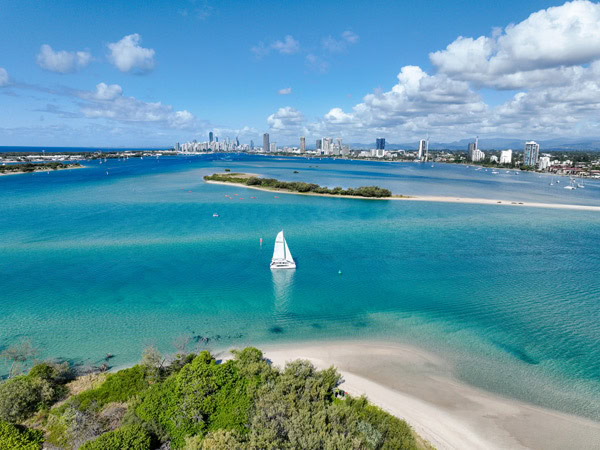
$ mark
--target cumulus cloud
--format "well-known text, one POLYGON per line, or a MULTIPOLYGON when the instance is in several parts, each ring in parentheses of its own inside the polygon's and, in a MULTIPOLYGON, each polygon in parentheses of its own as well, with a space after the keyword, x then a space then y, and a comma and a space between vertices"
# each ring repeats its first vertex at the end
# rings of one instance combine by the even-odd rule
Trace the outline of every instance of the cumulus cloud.
POLYGON ((279 90, 278 89, 278 94, 281 95, 287 95, 292 94, 292 88, 290 87, 286 88, 283 88, 279 90))
POLYGON ((141 47, 141 36, 136 33, 123 37, 119 42, 107 44, 110 51, 109 57, 109 61, 114 65, 122 72, 136 71, 138 73, 144 73, 150 71, 154 68, 154 57, 155 53, 154 49, 146 48, 141 47))
POLYGON ((96 91, 93 95, 95 99, 102 100, 111 100, 121 95, 122 93, 122 88, 118 85, 114 84, 112 85, 108 85, 102 82, 96 85, 96 91))
POLYGON ((460 36, 443 50, 430 53, 430 59, 439 71, 451 76, 483 85, 503 89, 518 89, 546 84, 554 84, 567 83, 573 74, 568 68, 575 65, 584 64, 600 59, 600 4, 584 1, 574 1, 561 6, 553 7, 533 13, 525 20, 517 24, 510 24, 502 30, 495 29, 491 37, 482 36, 475 38, 460 36))
POLYGON ((84 117, 95 119, 101 118, 128 123, 152 124, 167 128, 184 129, 190 129, 199 125, 195 116, 187 110, 175 111, 172 106, 157 102, 147 102, 131 97, 124 96, 122 89, 119 85, 114 84, 98 83, 94 91, 81 91, 76 95, 84 101, 80 106, 80 110, 84 117))
POLYGON ((88 65, 92 58, 91 53, 87 51, 81 51, 71 52, 63 50, 61 51, 54 51, 49 44, 43 44, 36 58, 38 65, 44 69, 50 71, 63 74, 72 73, 88 65))
POLYGON ((301 127, 305 120, 303 114, 295 108, 288 106, 277 109, 279 110, 268 117, 267 122, 271 130, 275 132, 279 132, 283 134, 292 133, 301 127))
POLYGON ((278 51, 279 53, 287 55, 296 53, 300 50, 300 45, 298 41, 294 39, 291 35, 286 35, 283 41, 279 40, 274 42, 271 46, 274 50, 278 51))
POLYGON ((0 67, 0 87, 5 86, 9 83, 9 78, 8 73, 4 68, 0 67))
POLYGON ((355 44, 359 41, 359 36, 353 32, 348 30, 349 31, 345 31, 341 34, 339 40, 331 36, 332 35, 328 36, 322 40, 322 45, 324 49, 328 51, 333 53, 342 52, 347 49, 348 45, 355 44))
POLYGON ((477 93, 470 88, 467 82, 451 79, 444 74, 430 75, 417 66, 404 66, 397 77, 397 83, 388 91, 377 91, 364 97, 362 102, 354 106, 350 112, 338 107, 333 108, 318 121, 306 125, 312 134, 321 135, 332 134, 361 139, 367 134, 376 133, 384 133, 391 137, 420 135, 435 127, 446 129, 465 130, 477 125, 488 112, 488 107, 477 93))

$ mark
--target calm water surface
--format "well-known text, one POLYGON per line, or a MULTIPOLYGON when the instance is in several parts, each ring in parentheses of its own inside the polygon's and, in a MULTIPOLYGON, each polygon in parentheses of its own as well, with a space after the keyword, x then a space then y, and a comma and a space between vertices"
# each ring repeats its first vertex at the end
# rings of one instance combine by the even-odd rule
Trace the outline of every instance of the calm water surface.
POLYGON ((596 212, 458 204, 358 200, 284 195, 203 183, 202 176, 226 168, 290 180, 310 181, 330 186, 380 185, 398 194, 447 195, 600 205, 600 183, 589 181, 584 189, 570 191, 548 184, 551 177, 512 172, 494 175, 462 166, 344 162, 257 157, 239 155, 98 162, 87 162, 88 169, 0 177, 0 193, 3 209, 0 219, 0 348, 28 336, 47 357, 63 357, 82 364, 99 364, 106 353, 114 353, 113 365, 136 362, 145 346, 154 344, 166 352, 173 352, 175 340, 188 337, 192 348, 200 335, 210 337, 209 347, 321 339, 381 339, 412 344, 444 355, 451 361, 462 379, 485 389, 600 420, 600 214, 596 212), (276 233, 283 228, 299 269, 293 272, 271 272, 268 268, 276 233))

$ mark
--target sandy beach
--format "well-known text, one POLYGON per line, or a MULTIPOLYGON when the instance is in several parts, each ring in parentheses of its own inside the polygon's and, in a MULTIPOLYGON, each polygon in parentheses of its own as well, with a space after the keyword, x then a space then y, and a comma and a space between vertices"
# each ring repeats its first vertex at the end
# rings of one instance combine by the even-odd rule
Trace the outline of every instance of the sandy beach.
MULTIPOLYGON (((281 194, 299 195, 325 197, 338 198, 348 198, 366 200, 389 201, 389 200, 408 201, 432 202, 478 204, 504 206, 525 207, 577 210, 600 212, 600 206, 544 203, 534 202, 524 202, 508 200, 460 197, 436 196, 396 196, 380 198, 356 196, 311 193, 291 192, 286 190, 268 189, 261 187, 238 184, 226 182, 205 180, 205 183, 225 185, 233 187, 237 187, 281 194)), ((253 174, 249 176, 257 176, 253 174)))
POLYGON ((598 449, 600 441, 600 423, 587 419, 539 407, 474 388, 456 379, 452 374, 452 367, 445 361, 434 355, 412 347, 381 342, 344 341, 334 342, 261 346, 266 356, 276 365, 283 366, 287 360, 307 359, 320 369, 335 365, 345 380, 341 388, 353 395, 366 395, 371 401, 387 411, 407 421, 419 435, 439 449, 598 449))

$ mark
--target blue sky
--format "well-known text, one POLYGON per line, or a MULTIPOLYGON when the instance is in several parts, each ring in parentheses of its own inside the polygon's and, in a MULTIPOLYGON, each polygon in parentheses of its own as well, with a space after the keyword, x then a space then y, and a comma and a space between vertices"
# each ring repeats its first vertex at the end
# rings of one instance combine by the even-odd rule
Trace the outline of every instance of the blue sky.
POLYGON ((598 137, 598 63, 600 58, 599 5, 592 2, 491 1, 431 2, 266 1, 262 2, 222 1, 134 1, 112 2, 82 1, 0 1, 0 145, 163 146, 192 139, 205 140, 210 128, 222 137, 239 135, 242 142, 257 141, 263 132, 270 132, 279 143, 296 143, 300 134, 312 139, 322 136, 342 137, 349 142, 372 142, 380 134, 392 142, 409 142, 429 133, 436 141, 460 139, 469 136, 546 138, 576 134, 582 137, 598 137), (585 106, 581 104, 581 85, 589 89, 585 106))

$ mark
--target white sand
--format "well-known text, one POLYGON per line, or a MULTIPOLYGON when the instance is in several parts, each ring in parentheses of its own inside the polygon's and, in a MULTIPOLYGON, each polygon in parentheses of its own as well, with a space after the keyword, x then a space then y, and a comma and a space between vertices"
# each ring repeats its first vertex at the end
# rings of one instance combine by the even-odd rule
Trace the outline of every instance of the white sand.
POLYGON ((374 403, 396 416, 404 419, 424 438, 440 449, 600 449, 600 423, 591 420, 546 409, 484 391, 462 383, 453 377, 451 367, 442 359, 424 351, 406 346, 379 342, 350 341, 344 342, 279 345, 275 347, 262 347, 266 355, 275 365, 283 366, 287 360, 308 359, 321 369, 335 364, 345 380, 341 388, 354 395, 365 395, 374 403))
MULTIPOLYGON (((549 203, 529 202, 523 202, 507 200, 478 198, 460 197, 438 196, 414 196, 377 198, 357 196, 346 196, 327 194, 292 192, 284 190, 270 189, 254 186, 248 186, 236 183, 213 181, 204 181, 207 183, 224 185, 248 189, 253 189, 276 194, 284 194, 313 196, 337 198, 344 198, 385 201, 389 200, 431 202, 455 203, 478 204, 505 206, 528 207, 559 209, 594 211, 600 212, 600 206, 549 203)), ((252 176, 257 176, 253 173, 252 176)))

